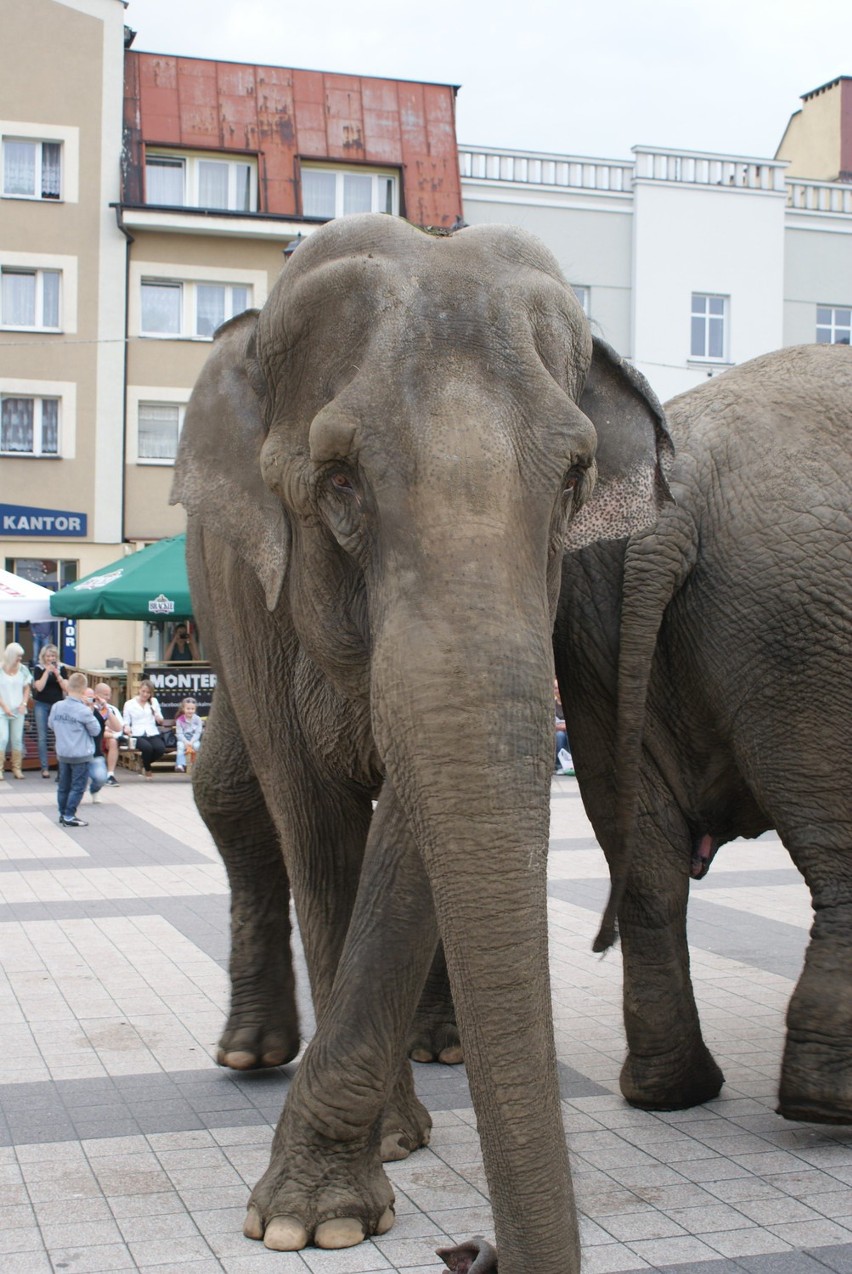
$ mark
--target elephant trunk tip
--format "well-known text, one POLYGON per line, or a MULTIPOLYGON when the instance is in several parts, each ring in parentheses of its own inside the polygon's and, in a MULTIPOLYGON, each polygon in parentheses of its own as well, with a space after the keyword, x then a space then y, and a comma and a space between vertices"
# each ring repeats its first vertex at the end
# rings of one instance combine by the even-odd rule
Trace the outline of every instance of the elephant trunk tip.
POLYGON ((441 1248, 436 1250, 436 1254, 447 1264, 444 1274, 492 1274, 497 1274, 498 1268, 496 1251, 481 1235, 453 1248, 441 1248))

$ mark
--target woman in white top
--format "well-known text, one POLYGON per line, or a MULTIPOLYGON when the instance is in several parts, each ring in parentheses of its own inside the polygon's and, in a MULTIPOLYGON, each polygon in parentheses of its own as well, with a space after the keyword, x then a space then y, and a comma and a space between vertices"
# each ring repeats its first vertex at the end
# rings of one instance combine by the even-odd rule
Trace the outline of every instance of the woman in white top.
POLYGON ((146 679, 141 681, 138 691, 135 697, 126 701, 123 713, 124 725, 135 742, 142 758, 145 779, 152 779, 152 763, 164 755, 165 745, 158 728, 164 722, 152 683, 146 679))
POLYGON ((2 780, 7 746, 11 751, 11 767, 14 778, 23 779, 22 763, 24 722, 31 695, 31 675, 26 665, 22 664, 23 647, 13 641, 5 649, 0 666, 0 780, 2 780))

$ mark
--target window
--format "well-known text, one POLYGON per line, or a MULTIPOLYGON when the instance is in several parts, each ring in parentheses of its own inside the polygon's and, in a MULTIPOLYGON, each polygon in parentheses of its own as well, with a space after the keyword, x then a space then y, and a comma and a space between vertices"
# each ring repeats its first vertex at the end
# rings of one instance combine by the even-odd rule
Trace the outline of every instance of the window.
POLYGON ((585 285, 570 284, 570 286, 584 313, 588 318, 590 311, 590 288, 585 285))
POLYGON ((841 307, 817 306, 816 343, 842 344, 849 345, 852 341, 852 307, 841 307))
POLYGON ((177 451, 177 445, 185 409, 182 404, 164 403, 140 402, 138 412, 138 435, 137 452, 139 461, 174 461, 177 451))
POLYGON ((8 196, 47 200, 59 200, 61 196, 61 142, 56 142, 3 137, 3 195, 8 196))
POLYGON ((141 328, 143 333, 161 335, 180 335, 182 323, 183 286, 179 283, 152 282, 143 282, 141 290, 142 307, 141 328))
POLYGON ((257 204, 256 162, 246 160, 230 160, 194 155, 179 156, 147 152, 145 163, 146 204, 175 207, 192 207, 243 212, 255 211, 257 204))
POLYGON ((194 332, 197 337, 212 337, 216 329, 227 319, 245 311, 250 304, 248 287, 198 283, 194 285, 195 299, 195 317, 194 332))
POLYGON ((60 330, 60 271, 4 267, 0 271, 0 327, 41 328, 60 330))
POLYGON ((246 310, 251 304, 251 288, 246 285, 237 285, 151 280, 143 280, 141 284, 141 331, 143 335, 212 338, 215 331, 224 321, 246 310))
POLYGON ((0 452, 7 455, 59 456, 59 398, 3 395, 0 410, 0 452))
POLYGON ((725 359, 727 304, 728 298, 724 296, 692 293, 690 356, 697 358, 720 360, 725 359))
POLYGON ((397 178, 393 173, 372 172, 355 169, 347 171, 326 169, 303 166, 301 172, 303 216, 328 219, 349 214, 364 212, 379 212, 393 214, 398 213, 397 178))

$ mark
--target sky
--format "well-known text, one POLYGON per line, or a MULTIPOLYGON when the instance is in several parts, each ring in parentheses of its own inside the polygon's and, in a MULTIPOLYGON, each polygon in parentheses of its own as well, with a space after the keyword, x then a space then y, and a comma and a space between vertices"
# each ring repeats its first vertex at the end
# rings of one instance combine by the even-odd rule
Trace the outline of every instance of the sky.
POLYGON ((852 0, 530 0, 457 0, 439 5, 398 0, 318 0, 314 4, 286 5, 279 0, 131 0, 124 21, 136 31, 136 50, 459 85, 456 132, 459 143, 622 159, 638 144, 772 158, 801 95, 844 74, 852 77, 852 0))

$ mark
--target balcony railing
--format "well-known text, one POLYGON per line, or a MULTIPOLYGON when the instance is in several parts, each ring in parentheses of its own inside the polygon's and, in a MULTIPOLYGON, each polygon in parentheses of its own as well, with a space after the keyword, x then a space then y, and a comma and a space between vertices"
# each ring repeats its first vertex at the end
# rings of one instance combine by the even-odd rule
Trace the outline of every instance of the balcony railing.
POLYGON ((461 177, 475 180, 496 181, 542 187, 625 193, 630 193, 632 185, 633 162, 583 157, 515 151, 482 147, 459 147, 461 177))
POLYGON ((852 183, 826 182, 787 178, 787 205, 790 210, 852 215, 852 183))
POLYGON ((814 181, 785 176, 786 161, 639 146, 633 148, 635 162, 605 160, 596 158, 507 150, 496 148, 461 146, 459 150, 461 177, 468 180, 564 189, 631 194, 634 180, 647 180, 690 185, 786 194, 788 210, 852 216, 852 183, 814 181))
POLYGON ((635 155, 635 178, 697 185, 777 192, 783 192, 785 188, 784 173, 786 166, 785 162, 754 158, 638 146, 632 148, 635 155))

